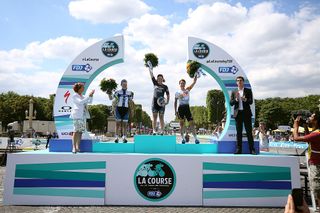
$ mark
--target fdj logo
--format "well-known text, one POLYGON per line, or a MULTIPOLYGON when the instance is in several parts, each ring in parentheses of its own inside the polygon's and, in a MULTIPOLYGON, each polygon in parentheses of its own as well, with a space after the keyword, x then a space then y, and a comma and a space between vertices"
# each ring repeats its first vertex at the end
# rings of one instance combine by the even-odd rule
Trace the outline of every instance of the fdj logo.
POLYGON ((118 44, 113 41, 109 41, 105 42, 102 46, 102 51, 105 56, 109 57, 113 57, 118 54, 119 49, 118 44))
POLYGON ((233 67, 219 67, 219 73, 229 73, 236 74, 237 73, 239 69, 235 66, 231 66, 233 67))
POLYGON ((176 183, 176 179, 174 170, 171 165, 167 162, 161 159, 155 158, 154 158, 143 161, 137 168, 135 172, 134 179, 135 187, 137 191, 144 199, 152 201, 160 201, 165 199, 173 192, 176 183))
POLYGON ((82 65, 80 64, 74 64, 76 65, 72 65, 72 71, 81 71, 90 72, 92 70, 92 66, 89 64, 82 65))
POLYGON ((206 58, 209 54, 209 49, 208 45, 202 42, 198 42, 200 43, 196 43, 193 47, 193 53, 197 58, 202 59, 206 58))

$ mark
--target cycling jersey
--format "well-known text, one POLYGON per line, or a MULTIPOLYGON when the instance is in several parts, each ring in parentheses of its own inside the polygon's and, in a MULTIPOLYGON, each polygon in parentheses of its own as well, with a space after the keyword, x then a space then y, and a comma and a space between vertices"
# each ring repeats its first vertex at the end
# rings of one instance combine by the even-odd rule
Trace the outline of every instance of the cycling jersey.
POLYGON ((122 90, 119 90, 114 93, 114 97, 118 100, 117 107, 127 107, 128 109, 129 105, 129 100, 132 100, 133 98, 133 92, 126 90, 120 89, 122 90))

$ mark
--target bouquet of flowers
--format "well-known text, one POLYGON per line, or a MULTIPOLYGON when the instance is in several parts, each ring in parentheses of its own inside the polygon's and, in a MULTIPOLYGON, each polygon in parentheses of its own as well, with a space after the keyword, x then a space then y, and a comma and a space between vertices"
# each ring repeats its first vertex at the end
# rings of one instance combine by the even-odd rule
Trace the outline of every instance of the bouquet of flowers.
POLYGON ((187 72, 190 77, 190 78, 194 78, 194 77, 197 73, 200 67, 201 67, 200 63, 196 62, 198 61, 193 61, 189 60, 187 63, 186 70, 187 68, 187 72))
POLYGON ((108 93, 106 94, 111 94, 112 92, 116 90, 117 86, 118 86, 115 80, 111 78, 109 79, 103 78, 100 83, 100 87, 102 91, 108 93))
POLYGON ((147 53, 146 55, 145 53, 144 62, 146 67, 152 68, 158 66, 158 58, 155 54, 151 53, 147 53), (149 65, 150 62, 152 67, 150 67, 150 63, 149 65))

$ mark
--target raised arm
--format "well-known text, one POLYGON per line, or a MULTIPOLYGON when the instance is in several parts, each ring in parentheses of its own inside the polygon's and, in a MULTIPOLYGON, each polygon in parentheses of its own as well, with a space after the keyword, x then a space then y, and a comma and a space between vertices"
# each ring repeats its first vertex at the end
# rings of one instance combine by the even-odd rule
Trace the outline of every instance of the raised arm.
MULTIPOLYGON (((294 141, 302 141, 306 142, 306 138, 305 137, 307 136, 299 136, 299 125, 301 118, 301 116, 296 116, 298 117, 294 120, 294 124, 293 126, 294 128, 293 133, 293 137, 294 141)), ((309 133, 309 131, 307 125, 304 125, 306 135, 310 134, 309 133)))
POLYGON ((193 88, 197 81, 197 77, 198 78, 196 74, 195 77, 193 79, 193 83, 185 89, 189 90, 187 91, 191 91, 192 87, 193 88))
POLYGON ((93 98, 91 97, 93 96, 89 96, 83 99, 82 99, 78 96, 73 96, 73 102, 76 104, 85 104, 92 103, 93 98))
POLYGON ((153 70, 154 69, 149 67, 149 73, 152 80, 154 77, 153 70))

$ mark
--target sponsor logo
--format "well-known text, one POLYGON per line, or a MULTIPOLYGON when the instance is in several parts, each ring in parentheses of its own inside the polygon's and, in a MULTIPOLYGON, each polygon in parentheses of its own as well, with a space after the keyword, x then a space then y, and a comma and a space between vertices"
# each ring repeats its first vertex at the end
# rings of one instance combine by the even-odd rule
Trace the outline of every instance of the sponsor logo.
POLYGON ((152 158, 144 161, 138 166, 135 172, 134 178, 134 182, 136 190, 140 196, 147 200, 152 201, 160 201, 166 199, 174 190, 176 183, 176 179, 175 172, 171 165, 167 162, 161 159, 157 158, 152 158))
POLYGON ((57 111, 60 112, 71 112, 72 108, 71 106, 63 106, 57 111))
POLYGON ((193 53, 197 58, 202 59, 206 58, 209 54, 210 50, 209 51, 209 46, 206 44, 202 42, 198 42, 200 43, 196 43, 193 47, 193 53))
POLYGON ((237 73, 239 69, 235 66, 231 66, 233 67, 219 67, 218 69, 219 73, 230 73, 235 74, 237 73))
POLYGON ((229 59, 223 60, 218 60, 214 59, 212 60, 207 60, 206 63, 225 63, 225 64, 229 63, 233 63, 233 60, 229 59))
POLYGON ((96 62, 94 61, 98 62, 99 60, 99 58, 96 58, 86 57, 81 59, 83 60, 81 61, 88 62, 96 62))
POLYGON ((89 64, 82 64, 84 65, 80 64, 76 64, 72 65, 72 71, 84 71, 88 73, 89 72, 92 70, 92 66, 89 64))
POLYGON ((64 95, 64 99, 66 104, 68 103, 68 99, 70 96, 70 92, 71 91, 67 90, 64 95))
POLYGON ((116 42, 112 41, 109 41, 105 42, 102 46, 102 51, 105 56, 109 57, 113 57, 118 54, 119 48, 116 42))
POLYGON ((64 136, 68 135, 72 136, 74 134, 71 132, 61 132, 61 135, 66 135, 64 136))

